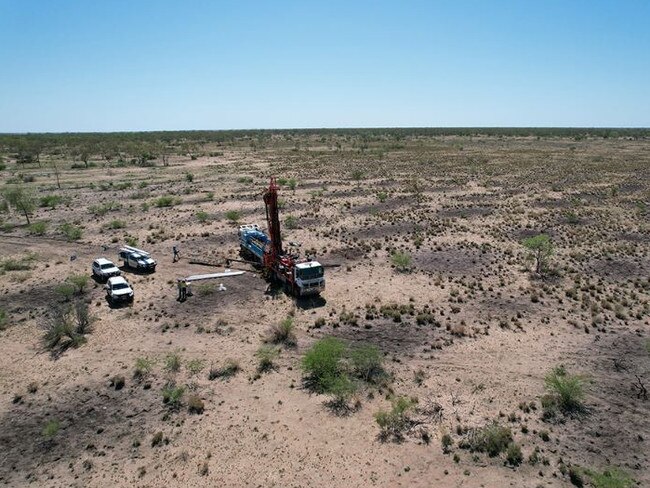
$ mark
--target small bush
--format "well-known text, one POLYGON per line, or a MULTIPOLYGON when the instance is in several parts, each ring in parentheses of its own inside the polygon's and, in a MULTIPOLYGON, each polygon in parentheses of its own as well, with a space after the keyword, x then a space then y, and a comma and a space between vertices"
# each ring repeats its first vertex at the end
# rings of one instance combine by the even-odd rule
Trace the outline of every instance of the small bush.
POLYGON ((191 395, 188 399, 188 409, 189 413, 194 414, 203 414, 205 406, 203 400, 197 395, 191 395))
POLYGON ((359 378, 371 384, 384 376, 384 371, 382 367, 382 355, 376 346, 368 345, 363 345, 350 349, 350 357, 354 370, 354 375, 359 378))
POLYGON ((469 433, 468 446, 472 452, 485 452, 491 457, 497 456, 502 452, 506 450, 513 440, 511 432, 509 428, 498 424, 495 422, 478 429, 474 429, 469 433))
POLYGON ((203 370, 204 368, 204 363, 202 360, 198 359, 194 359, 189 361, 188 361, 186 365, 188 371, 193 375, 197 374, 203 370))
POLYGON ((87 284, 89 279, 88 275, 84 275, 80 274, 81 275, 71 275, 66 278, 66 281, 73 285, 75 288, 75 293, 79 294, 83 294, 85 288, 87 284))
POLYGON ((591 483, 594 488, 632 488, 635 484, 634 480, 625 473, 617 468, 609 468, 600 473, 590 470, 585 470, 585 474, 588 476, 591 483))
POLYGON ((227 360, 223 367, 217 368, 211 367, 208 375, 208 379, 212 381, 217 378, 227 379, 233 376, 240 371, 240 366, 238 362, 234 360, 227 360))
POLYGON ((407 412, 416 404, 412 399, 405 397, 398 397, 392 401, 392 409, 389 411, 379 410, 374 416, 377 423, 380 428, 380 437, 383 441, 391 438, 395 441, 399 441, 403 439, 405 432, 409 430, 412 426, 412 420, 408 417, 407 412))
POLYGON ((302 365, 305 372, 308 376, 307 381, 310 387, 314 390, 321 393, 325 393, 329 392, 332 386, 342 374, 342 369, 341 361, 346 351, 346 344, 338 338, 328 337, 318 341, 308 350, 303 359, 302 365))
POLYGON ((296 346, 296 339, 294 331, 295 328, 292 317, 287 317, 278 324, 273 325, 271 328, 268 341, 275 344, 283 344, 289 346, 296 346))
POLYGON ((56 286, 54 290, 64 301, 68 301, 74 296, 76 288, 73 284, 68 282, 64 282, 56 286))
POLYGON ((180 204, 181 202, 180 198, 174 197, 170 195, 166 195, 158 198, 153 202, 155 206, 160 208, 171 207, 175 205, 180 204))
POLYGON ((442 448, 444 453, 448 453, 453 445, 453 440, 450 434, 444 434, 441 439, 442 448))
POLYGON ((41 235, 41 236, 45 234, 47 227, 47 222, 43 221, 39 221, 33 223, 29 225, 29 232, 34 235, 41 235))
POLYGON ((164 369, 170 372, 178 372, 181 368, 182 361, 181 356, 177 353, 169 353, 165 358, 165 364, 164 369))
POLYGON ((193 174, 188 172, 188 173, 185 174, 185 178, 187 182, 192 183, 194 180, 194 176, 193 174))
POLYGON ((48 207, 54 209, 58 205, 64 201, 64 197, 57 195, 47 195, 40 198, 39 203, 39 207, 48 207))
POLYGON ((352 347, 339 339, 332 337, 326 337, 314 343, 304 356, 302 366, 306 375, 305 382, 308 387, 316 392, 336 395, 336 390, 340 390, 345 387, 349 389, 351 384, 356 389, 359 380, 367 383, 376 384, 387 376, 382 366, 382 355, 376 347, 363 345, 352 347))
POLYGON ((8 319, 6 310, 2 308, 0 308, 0 330, 5 330, 7 327, 8 319))
POLYGON ((200 223, 204 223, 208 221, 209 216, 207 212, 203 211, 199 211, 196 213, 196 217, 197 219, 200 223))
POLYGON ((109 228, 112 229, 121 229, 126 227, 126 225, 125 221, 117 219, 113 220, 109 223, 109 228))
POLYGON ((506 452, 506 462, 512 466, 518 466, 522 463, 523 459, 523 455, 520 447, 516 443, 512 442, 507 446, 506 452))
POLYGON ((181 404, 181 400, 184 394, 184 387, 179 387, 173 384, 168 384, 163 387, 162 391, 163 399, 163 403, 169 407, 173 409, 178 408, 181 404))
POLYGON ((236 210, 230 210, 225 213, 225 218, 234 223, 238 222, 241 218, 241 212, 236 210))
POLYGON ((137 358, 135 363, 134 376, 137 379, 142 379, 147 377, 151 372, 155 363, 155 361, 146 357, 142 358, 137 358))
POLYGON ((266 346, 267 345, 260 347, 256 353, 256 357, 258 358, 258 372, 266 372, 271 370, 275 367, 274 363, 275 359, 279 356, 279 351, 276 347, 266 346))
POLYGON ((80 301, 75 303, 60 307, 55 307, 51 310, 48 318, 44 325, 45 332, 42 340, 45 348, 50 351, 53 356, 57 357, 70 347, 78 347, 86 341, 84 334, 90 332, 91 317, 86 302, 80 301))
POLYGON ((63 223, 59 228, 60 232, 64 234, 64 235, 68 241, 72 241, 79 240, 82 236, 83 231, 82 231, 81 227, 75 225, 70 223, 63 223))
POLYGON ((403 272, 407 272, 411 270, 411 266, 412 260, 411 256, 407 253, 399 251, 395 251, 391 256, 391 262, 397 271, 403 272))
POLYGON ((542 399, 542 405, 545 417, 548 418, 553 417, 557 410, 566 414, 584 411, 584 383, 581 377, 568 374, 564 368, 561 366, 553 369, 545 378, 545 386, 548 393, 542 399))
POLYGON ((58 420, 49 420, 44 427, 42 431, 43 436, 49 439, 53 438, 60 430, 60 424, 58 420))
POLYGON ((291 229, 297 229, 298 227, 298 218, 292 215, 288 215, 285 219, 284 223, 286 228, 291 229))

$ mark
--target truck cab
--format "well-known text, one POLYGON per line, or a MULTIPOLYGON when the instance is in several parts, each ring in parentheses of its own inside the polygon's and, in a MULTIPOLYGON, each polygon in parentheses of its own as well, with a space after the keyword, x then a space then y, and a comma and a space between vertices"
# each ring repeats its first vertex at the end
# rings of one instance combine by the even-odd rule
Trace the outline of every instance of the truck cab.
POLYGON ((321 293, 325 288, 324 267, 317 261, 307 261, 309 262, 297 263, 294 268, 294 280, 299 292, 300 296, 316 295, 321 293))

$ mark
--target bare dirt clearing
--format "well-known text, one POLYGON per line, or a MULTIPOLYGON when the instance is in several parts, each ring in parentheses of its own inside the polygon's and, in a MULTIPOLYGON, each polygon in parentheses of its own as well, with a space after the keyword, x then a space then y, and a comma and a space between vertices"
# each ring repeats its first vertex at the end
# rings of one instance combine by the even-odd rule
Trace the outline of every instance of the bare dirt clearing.
POLYGON ((30 191, 35 205, 29 222, 14 204, 0 214, 0 341, 4 353, 0 358, 0 482, 10 486, 359 486, 568 487, 578 475, 588 487, 591 473, 616 468, 642 486, 650 485, 650 401, 642 388, 650 388, 650 158, 648 137, 473 135, 424 134, 415 132, 279 132, 228 134, 217 140, 206 134, 179 134, 133 147, 112 137, 90 141, 88 164, 74 158, 75 135, 45 137, 37 162, 9 135, 4 139, 0 174, 7 187, 30 191), (188 301, 176 301, 176 278, 224 270, 226 258, 238 258, 237 224, 266 222, 261 194, 271 175, 279 176, 283 237, 327 265, 323 298, 295 300, 267 284, 249 265, 233 262, 231 268, 246 270, 244 276, 195 283, 188 301), (355 393, 335 409, 337 396, 309 391, 301 361, 321 338, 342 338, 349 347, 376 346, 385 376, 375 383, 355 380, 355 393), (90 275, 91 260, 101 256, 116 261, 118 248, 127 241, 151 252, 159 262, 155 274, 124 272, 136 292, 133 306, 109 308, 101 283, 90 279, 78 290, 74 275, 90 275), (93 317, 92 329, 55 359, 43 344, 44 325, 55 317, 55 308, 83 301, 93 317), (577 378, 585 394, 572 412, 553 405, 544 381, 560 365, 559 378, 577 378), (536 276, 522 241, 542 233, 550 235, 554 247, 545 277, 536 276), (507 441, 495 455, 477 444, 480 431, 494 422, 507 430, 507 441), (399 399, 409 399, 406 417, 386 415, 403 429, 396 437, 382 437, 380 410, 390 412, 399 399), (296 344, 270 341, 269 328, 289 319, 296 344), (180 246, 181 261, 172 263, 173 245, 180 246), (263 347, 272 365, 263 369, 263 347), (192 259, 217 265, 189 264, 192 259))

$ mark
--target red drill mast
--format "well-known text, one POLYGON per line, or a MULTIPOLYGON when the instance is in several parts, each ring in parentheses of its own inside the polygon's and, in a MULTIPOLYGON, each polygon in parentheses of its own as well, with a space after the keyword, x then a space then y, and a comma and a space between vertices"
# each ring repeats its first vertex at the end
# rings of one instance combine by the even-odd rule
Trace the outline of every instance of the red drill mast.
POLYGON ((282 246, 278 206, 278 194, 279 186, 277 185, 275 177, 271 177, 269 188, 264 194, 264 200, 266 208, 266 215, 270 241, 270 246, 264 255, 264 264, 267 269, 272 270, 278 262, 280 258, 284 254, 282 246))

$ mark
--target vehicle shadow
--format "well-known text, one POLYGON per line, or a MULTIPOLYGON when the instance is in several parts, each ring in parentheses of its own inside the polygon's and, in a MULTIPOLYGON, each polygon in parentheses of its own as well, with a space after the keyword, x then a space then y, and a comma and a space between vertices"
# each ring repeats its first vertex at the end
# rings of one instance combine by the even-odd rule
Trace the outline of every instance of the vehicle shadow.
POLYGON ((319 296, 314 296, 300 297, 296 298, 296 305, 299 309, 304 310, 309 310, 323 307, 327 304, 327 300, 323 296, 317 295, 319 296))

